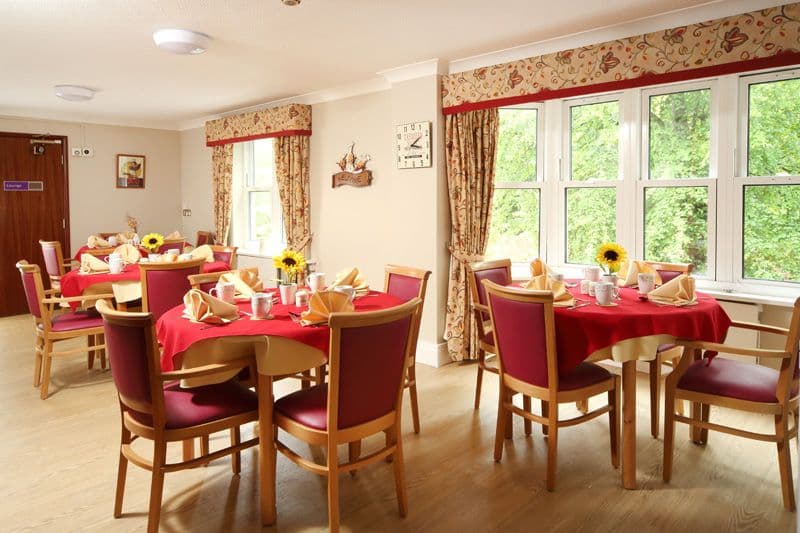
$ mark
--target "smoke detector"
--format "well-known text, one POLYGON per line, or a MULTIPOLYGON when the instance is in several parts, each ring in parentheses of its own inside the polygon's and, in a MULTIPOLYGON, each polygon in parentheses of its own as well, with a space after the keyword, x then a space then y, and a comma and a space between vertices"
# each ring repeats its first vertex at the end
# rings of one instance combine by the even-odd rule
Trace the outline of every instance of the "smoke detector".
POLYGON ((195 55, 200 54, 206 51, 211 40, 208 35, 201 33, 183 29, 162 29, 153 32, 153 39, 156 45, 163 50, 177 54, 188 54, 195 55))
POLYGON ((77 102, 87 101, 92 99, 95 93, 96 92, 92 89, 80 86, 68 85, 55 85, 54 90, 56 96, 65 100, 77 102))

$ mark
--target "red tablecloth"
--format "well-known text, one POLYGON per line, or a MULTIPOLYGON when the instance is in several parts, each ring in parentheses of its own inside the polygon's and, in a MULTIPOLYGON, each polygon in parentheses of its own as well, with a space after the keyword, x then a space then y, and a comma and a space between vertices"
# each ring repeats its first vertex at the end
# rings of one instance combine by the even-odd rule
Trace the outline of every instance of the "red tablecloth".
MULTIPOLYGON (((91 249, 86 245, 82 245, 75 254, 74 259, 80 262, 82 254, 91 249)), ((142 256, 143 257, 147 257, 149 254, 147 250, 139 245, 138 249, 142 256)))
MULTIPOLYGON (((71 271, 65 274, 61 279, 61 293, 66 297, 81 296, 88 287, 96 284, 107 283, 113 283, 123 281, 136 281, 140 280, 140 270, 138 265, 127 265, 120 274, 101 273, 85 275, 76 270, 71 271)), ((216 261, 203 264, 203 272, 207 273, 224 271, 229 270, 228 263, 221 261, 216 261)), ((74 303, 72 308, 77 307, 78 303, 74 303)))
POLYGON ((596 351, 627 339, 660 334, 671 335, 676 337, 715 342, 723 342, 732 321, 713 297, 698 292, 698 305, 683 307, 660 306, 645 300, 640 300, 636 289, 620 288, 621 299, 616 307, 601 307, 594 304, 594 297, 580 294, 579 287, 570 290, 576 298, 591 301, 591 305, 574 309, 555 308, 556 339, 560 373, 566 374, 596 351))
MULTIPOLYGON (((288 338, 316 348, 327 354, 329 346, 329 326, 310 326, 304 327, 291 320, 288 312, 299 313, 304 309, 291 305, 275 304, 272 309, 273 320, 250 320, 247 316, 222 326, 209 326, 192 322, 182 317, 183 305, 177 306, 163 315, 157 322, 157 337, 163 348, 161 359, 162 371, 174 370, 174 358, 185 351, 193 344, 204 340, 228 336, 260 336, 267 335, 288 338)), ((389 308, 402 304, 403 300, 388 294, 372 291, 367 296, 354 299, 355 311, 372 311, 389 308)), ((249 302, 238 303, 240 310, 248 312, 252 311, 249 302)))

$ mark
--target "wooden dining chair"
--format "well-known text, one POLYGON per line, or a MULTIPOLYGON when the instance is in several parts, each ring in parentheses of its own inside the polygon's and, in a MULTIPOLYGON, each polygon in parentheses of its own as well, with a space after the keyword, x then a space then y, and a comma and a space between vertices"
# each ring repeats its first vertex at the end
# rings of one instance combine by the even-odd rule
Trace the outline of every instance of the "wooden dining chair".
POLYGON ((415 366, 415 358, 428 280, 432 271, 411 267, 392 265, 385 265, 384 292, 397 297, 405 301, 409 301, 414 298, 419 298, 421 301, 414 325, 412 336, 412 348, 409 360, 404 388, 409 389, 411 412, 414 432, 418 434, 420 430, 418 399, 415 366))
POLYGON ((300 456, 279 440, 276 428, 275 448, 297 465, 319 475, 327 477, 329 521, 330 532, 339 532, 339 475, 389 457, 393 460, 396 490, 400 515, 405 517, 407 509, 401 427, 402 397, 408 361, 411 353, 415 322, 421 300, 415 298, 399 306, 374 312, 333 313, 330 317, 329 383, 292 393, 277 400, 274 406, 274 422, 277 428, 311 445, 326 448, 326 463, 321 465, 300 456), (382 432, 387 436, 385 446, 360 459, 339 464, 337 452, 338 445, 361 440, 382 432))
MULTIPOLYGON (((44 290, 40 267, 21 259, 15 264, 20 273, 29 311, 33 317, 35 336, 34 353, 35 351, 34 386, 40 388, 40 396, 43 400, 48 397, 52 362, 53 358, 87 352, 89 369, 93 367, 95 355, 100 355, 102 369, 106 368, 102 323, 100 317, 90 311, 69 311, 65 309, 56 315, 55 308, 64 304, 85 300, 84 296, 68 297, 57 297, 54 289, 44 290), (53 348, 58 342, 86 337, 88 346, 57 351, 53 348)), ((113 294, 98 294, 92 298, 113 298, 113 294)))
POLYGON ((158 249, 156 253, 163 254, 168 252, 168 250, 177 249, 179 253, 183 253, 183 250, 186 245, 184 238, 168 239, 165 238, 163 243, 158 249))
POLYGON ((108 302, 101 301, 96 305, 102 316, 113 380, 117 390, 122 426, 114 512, 114 518, 121 518, 128 461, 152 472, 147 531, 153 533, 158 532, 165 473, 202 466, 213 460, 231 455, 233 475, 239 475, 241 468, 241 451, 259 444, 257 437, 241 442, 240 426, 258 420, 258 401, 256 393, 233 380, 217 384, 183 389, 179 381, 247 368, 255 372, 253 359, 245 359, 206 365, 186 370, 162 372, 159 365, 159 352, 155 330, 155 319, 152 313, 127 313, 114 310, 108 302), (181 442, 225 430, 230 430, 230 446, 176 463, 167 463, 167 443, 181 442), (148 460, 133 449, 132 443, 139 438, 153 441, 153 458, 148 460))
POLYGON ((201 274, 205 259, 164 263, 159 262, 151 263, 139 263, 142 295, 142 311, 152 313, 156 320, 168 310, 178 305, 182 304, 184 295, 192 288, 187 276, 201 274))
POLYGON ((541 424, 548 440, 548 452, 546 482, 547 491, 555 488, 557 461, 557 446, 559 429, 591 420, 605 413, 609 414, 611 461, 615 469, 619 467, 620 401, 620 379, 598 365, 583 362, 565 376, 559 374, 552 292, 527 290, 502 286, 485 279, 483 283, 487 296, 499 366, 500 384, 494 454, 495 461, 501 461, 505 437, 511 438, 512 415, 517 414, 528 420, 541 424), (609 402, 605 406, 567 420, 559 420, 559 404, 587 401, 590 397, 607 392, 609 402), (542 415, 538 416, 525 409, 520 409, 513 404, 513 396, 517 393, 542 400, 542 415))
MULTIPOLYGON (((107 259, 110 254, 115 252, 116 247, 107 247, 103 248, 99 248, 87 249, 82 252, 81 255, 86 254, 91 255, 101 260, 107 259)), ((80 258, 77 259, 80 261, 80 258)))
MULTIPOLYGON (((660 418, 660 405, 662 374, 662 365, 666 364, 674 369, 677 365, 682 353, 682 349, 674 344, 670 343, 657 346, 656 357, 649 361, 650 395, 651 423, 651 435, 655 438, 659 436, 660 418)), ((667 282, 682 274, 692 274, 695 265, 684 263, 670 263, 650 261, 644 261, 656 270, 661 278, 662 284, 667 282)), ((679 409, 683 414, 683 402, 679 402, 679 409)))
POLYGON ((684 351, 677 368, 667 377, 665 388, 665 425, 663 479, 669 483, 672 475, 674 444, 674 422, 689 424, 692 440, 698 444, 707 444, 709 430, 757 440, 776 443, 784 508, 795 511, 795 494, 793 486, 790 452, 790 439, 798 435, 798 404, 800 367, 798 367, 798 343, 800 339, 800 297, 795 300, 789 329, 759 324, 733 321, 731 326, 784 336, 785 344, 782 350, 752 348, 700 341, 677 340, 676 345, 684 351), (711 405, 719 407, 774 416, 774 432, 758 433, 710 422, 710 409, 711 405), (701 350, 776 360, 780 362, 780 370, 743 361, 716 357, 711 360, 700 357, 701 350), (676 414, 675 402, 680 400, 691 401, 691 417, 676 414), (790 415, 794 416, 794 424, 789 428, 790 415))
POLYGON ((229 268, 233 269, 236 268, 237 258, 237 246, 210 245, 214 256, 214 260, 224 262, 228 264, 229 268))
POLYGON ((50 241, 40 240, 39 243, 41 247, 44 263, 49 278, 50 288, 54 290, 56 295, 60 294, 61 289, 60 284, 61 278, 70 270, 79 266, 79 263, 71 259, 65 261, 60 241, 50 241))
POLYGON ((214 287, 222 275, 237 272, 246 272, 257 277, 259 276, 259 271, 258 267, 249 267, 233 270, 221 271, 196 275, 190 275, 188 278, 192 289, 197 289, 202 291, 208 293, 210 289, 214 287))
POLYGON ((214 237, 212 232, 206 231, 197 231, 196 236, 196 247, 203 246, 201 245, 210 244, 208 245, 214 244, 214 237))

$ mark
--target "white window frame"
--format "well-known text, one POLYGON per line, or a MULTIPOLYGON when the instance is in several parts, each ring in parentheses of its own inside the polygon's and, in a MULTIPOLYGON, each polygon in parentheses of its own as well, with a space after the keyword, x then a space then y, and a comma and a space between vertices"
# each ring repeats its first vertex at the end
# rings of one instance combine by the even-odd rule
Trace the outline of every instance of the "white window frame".
POLYGON ((636 181, 636 203, 635 211, 637 219, 634 225, 636 236, 636 245, 635 250, 637 258, 644 258, 645 246, 645 189, 656 188, 707 187, 707 269, 705 275, 696 277, 707 279, 716 279, 716 229, 719 137, 719 113, 714 111, 718 109, 716 84, 713 79, 708 81, 674 84, 640 90, 640 103, 641 107, 640 134, 640 158, 639 177, 636 181), (650 97, 708 89, 710 93, 710 113, 709 176, 704 178, 651 179, 649 173, 649 143, 650 97))
POLYGON ((749 86, 755 84, 792 79, 800 79, 800 68, 795 68, 764 73, 738 76, 737 137, 737 145, 735 161, 736 170, 733 180, 733 199, 734 211, 739 214, 735 220, 733 259, 734 282, 741 287, 751 287, 753 291, 776 296, 787 296, 787 290, 800 296, 800 280, 792 282, 744 278, 744 188, 749 185, 800 185, 800 176, 748 176, 749 120, 749 86))

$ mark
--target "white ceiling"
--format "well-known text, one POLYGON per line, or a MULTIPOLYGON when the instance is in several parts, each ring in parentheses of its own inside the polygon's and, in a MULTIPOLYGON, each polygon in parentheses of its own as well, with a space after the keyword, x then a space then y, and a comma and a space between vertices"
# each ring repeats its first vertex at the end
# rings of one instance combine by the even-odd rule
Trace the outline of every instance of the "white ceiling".
POLYGON ((0 114, 176 129, 188 121, 252 105, 374 78, 379 71, 433 58, 449 61, 649 17, 698 5, 719 4, 721 0, 609 0, 591 2, 583 0, 304 0, 299 7, 286 7, 277 0, 0 0, 0 114), (210 49, 200 56, 176 56, 158 50, 152 42, 153 30, 176 26, 206 33, 213 37, 210 49), (63 102, 53 95, 52 86, 58 84, 84 85, 99 90, 93 101, 83 103, 63 102))

